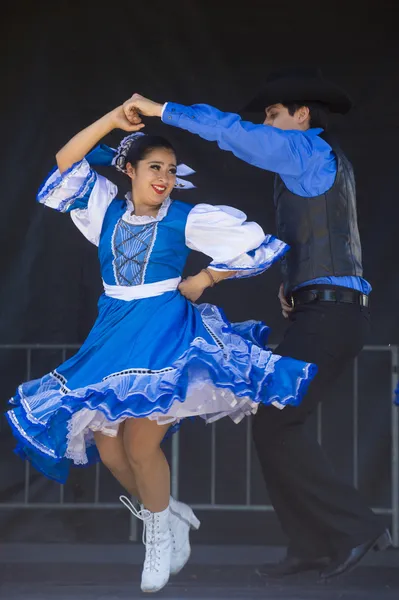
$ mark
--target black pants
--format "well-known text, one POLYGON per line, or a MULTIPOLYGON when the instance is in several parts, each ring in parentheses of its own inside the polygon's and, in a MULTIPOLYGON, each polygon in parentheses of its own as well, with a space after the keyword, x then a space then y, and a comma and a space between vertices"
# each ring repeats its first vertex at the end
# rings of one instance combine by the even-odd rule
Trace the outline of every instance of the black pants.
POLYGON ((272 406, 261 406, 253 421, 253 433, 255 444, 270 498, 282 527, 290 541, 288 553, 301 557, 332 556, 358 545, 379 534, 383 527, 355 489, 339 479, 314 436, 309 434, 305 425, 306 420, 324 398, 327 391, 343 370, 361 350, 369 330, 369 310, 356 305, 330 302, 316 302, 297 307, 290 317, 290 323, 283 341, 274 352, 278 354, 314 363, 318 366, 318 372, 302 402, 298 407, 287 406, 281 411, 272 406))

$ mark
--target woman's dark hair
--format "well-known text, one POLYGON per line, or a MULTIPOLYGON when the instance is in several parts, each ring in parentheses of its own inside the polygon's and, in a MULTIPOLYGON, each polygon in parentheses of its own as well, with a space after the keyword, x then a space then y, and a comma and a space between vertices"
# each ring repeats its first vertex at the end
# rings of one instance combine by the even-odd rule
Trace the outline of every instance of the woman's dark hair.
POLYGON ((307 106, 309 109, 310 121, 309 126, 312 128, 321 128, 326 131, 328 128, 328 122, 329 112, 328 108, 324 105, 320 103, 314 102, 304 102, 300 103, 291 103, 283 104, 287 109, 290 115, 293 116, 297 110, 303 106, 307 106))
POLYGON ((176 154, 175 150, 171 143, 166 139, 160 136, 149 135, 145 135, 139 137, 133 141, 126 155, 125 164, 130 163, 134 168, 140 160, 144 160, 152 150, 159 148, 169 150, 176 154))

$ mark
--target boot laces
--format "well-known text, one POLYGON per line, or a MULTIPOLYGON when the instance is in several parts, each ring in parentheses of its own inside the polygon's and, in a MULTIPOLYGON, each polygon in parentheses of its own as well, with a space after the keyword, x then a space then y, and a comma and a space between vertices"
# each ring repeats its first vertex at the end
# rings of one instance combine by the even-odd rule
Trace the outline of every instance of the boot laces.
POLYGON ((128 509, 134 516, 143 522, 142 541, 146 549, 144 568, 147 571, 159 571, 160 555, 161 553, 158 545, 156 542, 159 537, 159 521, 153 513, 143 507, 139 511, 129 498, 123 495, 119 499, 128 509))

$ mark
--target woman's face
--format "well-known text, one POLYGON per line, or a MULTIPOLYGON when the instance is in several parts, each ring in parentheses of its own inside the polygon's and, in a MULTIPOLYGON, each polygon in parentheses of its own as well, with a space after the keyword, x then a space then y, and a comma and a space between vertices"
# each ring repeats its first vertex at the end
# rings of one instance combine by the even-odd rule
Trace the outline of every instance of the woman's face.
POLYGON ((137 163, 134 168, 129 162, 127 165, 127 171, 132 180, 132 188, 134 201, 143 203, 149 206, 159 206, 169 196, 176 182, 176 157, 173 151, 169 149, 157 148, 149 152, 145 158, 137 163))

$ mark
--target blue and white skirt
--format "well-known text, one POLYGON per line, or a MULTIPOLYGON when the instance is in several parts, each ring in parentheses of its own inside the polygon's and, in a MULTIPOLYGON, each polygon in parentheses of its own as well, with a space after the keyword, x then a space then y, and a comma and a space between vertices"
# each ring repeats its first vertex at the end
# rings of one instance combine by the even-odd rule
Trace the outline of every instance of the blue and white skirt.
POLYGON ((93 435, 97 431, 116 437, 119 424, 128 418, 149 418, 161 424, 171 423, 173 432, 183 418, 200 416, 210 423, 227 415, 236 422, 256 411, 260 403, 275 404, 279 407, 298 404, 316 372, 314 365, 287 357, 279 357, 265 347, 268 329, 263 323, 255 321, 231 324, 220 309, 210 304, 193 305, 175 290, 158 296, 128 302, 103 295, 99 302, 99 314, 92 330, 78 353, 43 378, 20 384, 6 416, 18 441, 17 452, 47 476, 65 483, 70 464, 83 465, 99 460, 93 435))

